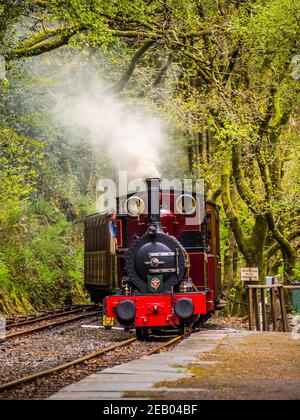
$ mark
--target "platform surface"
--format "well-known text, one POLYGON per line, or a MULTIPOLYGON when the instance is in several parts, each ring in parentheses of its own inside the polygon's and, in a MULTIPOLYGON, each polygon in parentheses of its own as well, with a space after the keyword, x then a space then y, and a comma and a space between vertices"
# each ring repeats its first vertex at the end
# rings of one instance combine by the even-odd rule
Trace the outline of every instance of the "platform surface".
POLYGON ((259 333, 243 331, 235 331, 213 330, 196 333, 184 340, 176 347, 171 350, 103 370, 67 387, 50 397, 53 400, 128 400, 136 399, 189 400, 218 399, 300 399, 300 337, 292 334, 274 333, 259 333))

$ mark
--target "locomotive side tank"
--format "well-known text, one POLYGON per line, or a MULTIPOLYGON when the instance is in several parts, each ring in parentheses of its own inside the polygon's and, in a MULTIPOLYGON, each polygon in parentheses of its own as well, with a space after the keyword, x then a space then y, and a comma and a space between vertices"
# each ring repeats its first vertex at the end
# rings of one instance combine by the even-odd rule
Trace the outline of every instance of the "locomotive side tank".
POLYGON ((160 179, 147 179, 147 191, 133 194, 118 199, 118 210, 113 223, 109 214, 93 215, 87 218, 85 224, 86 247, 85 252, 85 284, 95 302, 106 296, 103 302, 103 324, 108 328, 114 325, 116 321, 126 328, 135 328, 139 339, 146 338, 150 330, 176 328, 182 331, 208 318, 220 304, 221 287, 220 278, 220 255, 218 229, 218 208, 212 204, 206 202, 205 217, 197 219, 195 215, 198 198, 195 193, 185 194, 180 191, 165 192, 160 190, 160 179), (94 238, 95 247, 90 251, 90 236, 105 235, 100 242, 105 250, 96 249, 99 238, 94 238), (115 226, 116 238, 112 237, 110 226, 112 222, 115 226), (106 269, 107 277, 103 274, 106 269))

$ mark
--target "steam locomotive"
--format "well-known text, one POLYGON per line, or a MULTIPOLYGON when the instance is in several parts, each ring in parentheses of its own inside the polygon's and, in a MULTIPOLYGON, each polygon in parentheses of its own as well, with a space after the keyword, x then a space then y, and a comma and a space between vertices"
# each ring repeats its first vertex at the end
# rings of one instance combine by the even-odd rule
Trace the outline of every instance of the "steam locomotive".
POLYGON ((92 302, 103 302, 103 325, 107 328, 114 326, 116 321, 127 330, 135 328, 138 339, 145 340, 151 331, 177 329, 182 332, 207 320, 215 310, 223 307, 221 296, 220 248, 219 239, 219 219, 218 206, 206 201, 203 210, 204 214, 200 218, 194 217, 200 210, 200 197, 194 192, 186 193, 174 190, 164 190, 160 188, 160 178, 146 179, 147 190, 117 198, 117 210, 115 214, 107 213, 96 214, 88 216, 85 221, 85 286, 91 296, 92 302))

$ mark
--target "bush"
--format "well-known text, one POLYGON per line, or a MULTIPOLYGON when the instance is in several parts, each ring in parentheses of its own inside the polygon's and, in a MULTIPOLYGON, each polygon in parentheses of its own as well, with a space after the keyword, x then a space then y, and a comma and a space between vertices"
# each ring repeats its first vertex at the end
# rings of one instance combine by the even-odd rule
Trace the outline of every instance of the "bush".
POLYGON ((40 199, 30 205, 22 206, 10 204, 0 211, 0 245, 1 249, 0 258, 0 311, 6 314, 14 312, 26 312, 41 308, 58 306, 68 302, 85 302, 87 298, 83 289, 83 256, 82 227, 80 223, 75 224, 67 221, 65 215, 58 210, 54 204, 43 199, 40 199))

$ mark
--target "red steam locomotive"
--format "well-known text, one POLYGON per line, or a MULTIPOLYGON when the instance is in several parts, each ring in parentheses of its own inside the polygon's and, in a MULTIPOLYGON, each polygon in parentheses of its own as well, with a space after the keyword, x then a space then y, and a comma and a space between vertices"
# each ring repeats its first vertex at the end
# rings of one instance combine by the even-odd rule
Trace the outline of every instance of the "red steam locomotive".
POLYGON ((103 325, 109 328, 117 322, 126 329, 135 328, 138 339, 146 339, 150 331, 165 330, 169 328, 176 328, 182 332, 207 320, 216 309, 221 309, 224 303, 221 299, 221 282, 218 207, 206 201, 204 208, 205 215, 200 218, 195 217, 200 200, 196 193, 191 192, 187 194, 182 191, 165 191, 160 189, 160 180, 156 178, 146 180, 148 190, 117 198, 117 214, 106 213, 88 216, 85 221, 85 285, 94 303, 103 300, 103 325))

